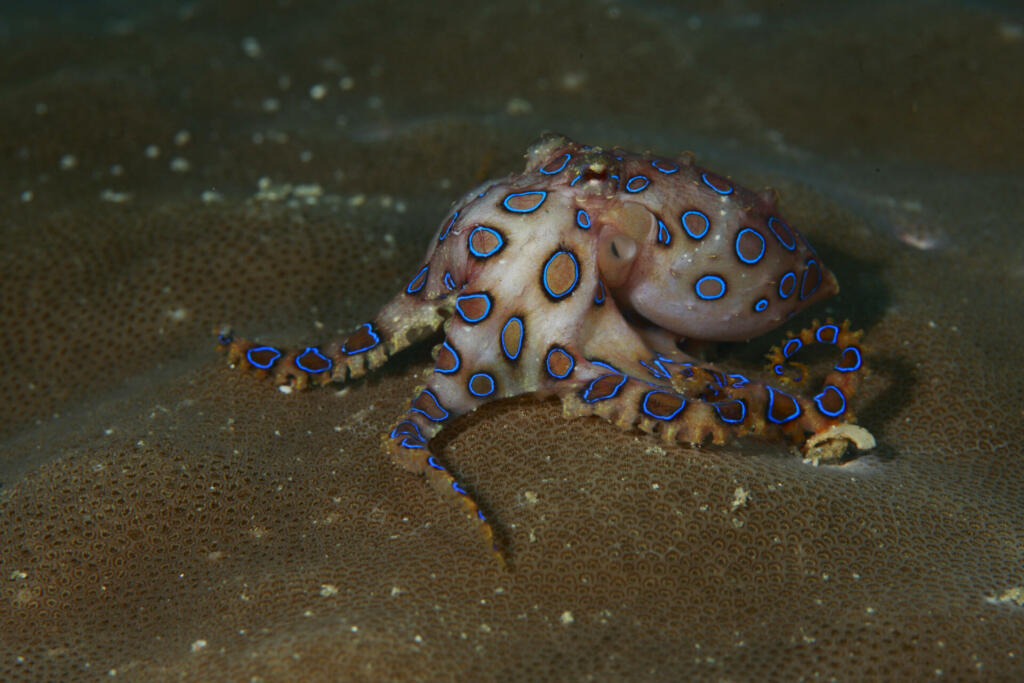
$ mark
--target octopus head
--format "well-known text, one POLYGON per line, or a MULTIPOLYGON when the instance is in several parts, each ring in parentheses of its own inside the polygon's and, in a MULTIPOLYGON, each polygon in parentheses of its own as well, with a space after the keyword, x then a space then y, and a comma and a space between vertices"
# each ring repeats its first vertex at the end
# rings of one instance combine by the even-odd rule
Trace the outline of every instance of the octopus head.
MULTIPOLYGON (((608 202, 600 217, 597 260, 601 278, 622 310, 682 337, 721 341, 743 341, 775 328, 806 307, 839 291, 836 279, 798 233, 785 226, 787 242, 773 238, 772 228, 763 217, 761 227, 747 227, 746 221, 699 239, 689 239, 677 224, 672 228, 642 203, 614 199, 608 202)), ((781 233, 783 223, 773 227, 781 233)))

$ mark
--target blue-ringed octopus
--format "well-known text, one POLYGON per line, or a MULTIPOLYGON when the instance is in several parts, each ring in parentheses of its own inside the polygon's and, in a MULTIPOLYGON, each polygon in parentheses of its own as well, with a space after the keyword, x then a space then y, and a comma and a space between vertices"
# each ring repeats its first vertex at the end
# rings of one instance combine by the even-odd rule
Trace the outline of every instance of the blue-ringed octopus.
POLYGON ((455 203, 433 237, 422 262, 402 290, 371 320, 337 343, 285 349, 240 339, 225 327, 218 340, 232 362, 271 377, 276 383, 297 388, 355 379, 384 364, 394 353, 443 329, 443 340, 434 349, 434 368, 384 439, 391 458, 405 469, 424 474, 435 489, 466 511, 500 561, 503 557, 492 526, 469 491, 431 449, 431 441, 448 423, 490 401, 525 394, 560 397, 566 417, 600 416, 625 429, 637 427, 670 442, 722 444, 734 435, 789 436, 809 450, 833 445, 871 448, 874 439, 854 423, 849 401, 863 368, 861 333, 827 319, 792 335, 770 352, 769 382, 720 369, 685 352, 692 341, 744 341, 773 329, 803 309, 839 291, 837 281, 805 238, 778 214, 775 191, 754 192, 697 165, 689 154, 672 159, 584 145, 557 135, 545 135, 528 149, 524 172, 484 183, 455 203), (804 367, 790 358, 811 344, 835 345, 838 356, 816 393, 795 391, 804 367))

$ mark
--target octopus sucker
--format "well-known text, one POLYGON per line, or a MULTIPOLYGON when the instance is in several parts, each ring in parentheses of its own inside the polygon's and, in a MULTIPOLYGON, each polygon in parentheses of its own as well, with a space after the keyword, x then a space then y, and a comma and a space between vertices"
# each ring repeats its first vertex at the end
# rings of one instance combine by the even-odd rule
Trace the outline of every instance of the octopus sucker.
POLYGON ((445 216, 404 288, 371 319, 329 345, 280 348, 236 337, 229 327, 219 331, 219 344, 232 366, 245 368, 284 387, 299 389, 358 378, 385 364, 398 351, 436 335, 444 338, 433 349, 434 366, 383 440, 385 449, 399 466, 422 475, 447 500, 465 512, 500 563, 506 559, 493 523, 447 465, 431 449, 432 439, 453 420, 492 400, 528 394, 560 397, 566 418, 600 417, 624 429, 639 429, 672 444, 722 444, 739 437, 796 441, 812 459, 835 458, 851 447, 864 450, 875 446, 870 433, 855 425, 851 401, 865 369, 861 335, 846 321, 816 320, 769 351, 767 378, 748 377, 702 361, 684 350, 719 341, 745 341, 776 328, 781 322, 838 291, 838 281, 799 232, 777 212, 778 194, 769 188, 756 193, 698 165, 689 153, 674 157, 587 146, 558 135, 545 135, 527 150, 525 171, 483 184, 468 193, 445 216), (836 359, 818 386, 808 389, 807 368, 795 359, 805 347, 817 344, 834 348, 836 359))

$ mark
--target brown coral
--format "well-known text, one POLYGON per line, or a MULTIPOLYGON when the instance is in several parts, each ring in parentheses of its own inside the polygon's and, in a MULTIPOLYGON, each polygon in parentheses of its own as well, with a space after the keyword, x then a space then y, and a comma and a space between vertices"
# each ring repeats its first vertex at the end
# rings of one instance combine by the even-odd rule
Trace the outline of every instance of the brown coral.
MULTIPOLYGON (((1018 126, 981 128, 991 102, 1015 97, 1013 25, 996 32, 984 16, 885 17, 907 37, 882 73, 829 76, 878 94, 901 93, 915 63, 901 46, 977 57, 973 100, 921 84, 920 102, 959 102, 962 134, 877 120, 870 102, 823 89, 816 111, 863 112, 860 155, 884 160, 897 137, 899 153, 944 161, 943 179, 908 168, 876 185, 853 165, 836 172, 812 154, 815 178, 837 173, 845 189, 799 187, 784 144, 767 154, 781 169, 741 178, 749 185, 782 184, 786 207, 836 270, 844 292, 824 312, 867 326, 874 370, 857 413, 880 441, 875 453, 841 467, 813 467, 771 445, 748 443, 724 450, 671 447, 595 420, 564 421, 557 402, 524 399, 487 406, 439 439, 438 449, 509 533, 514 572, 498 572, 456 512, 380 455, 379 439, 429 363, 429 344, 416 348, 370 379, 339 388, 286 395, 223 367, 208 331, 226 319, 281 342, 330 337, 366 317, 403 283, 446 203, 477 179, 518 168, 517 151, 562 111, 628 124, 617 108, 641 101, 640 80, 622 72, 622 55, 591 47, 651 42, 629 62, 651 83, 678 83, 681 48, 710 65, 733 28, 709 28, 705 36, 671 13, 659 21, 694 36, 686 49, 628 7, 619 17, 589 15, 588 31, 575 32, 568 7, 548 7, 533 17, 502 9, 453 8, 444 41, 429 16, 408 17, 400 36, 394 7, 366 19, 358 8, 317 15, 224 2, 195 6, 191 17, 162 19, 147 35, 115 33, 101 40, 146 47, 158 80, 118 77, 132 69, 76 36, 10 40, 0 53, 0 73, 21 75, 0 104, 2 131, 0 391, 0 679, 70 679, 114 674, 164 678, 723 678, 1019 676, 1024 613, 1012 597, 1024 586, 1020 450, 1023 395, 1019 321, 1006 313, 1023 310, 1019 248, 1007 231, 1022 211, 1019 175, 978 179, 961 171, 974 163, 1003 164, 1022 152, 1018 126), (873 197, 897 192, 922 198, 913 220, 945 226, 946 246, 925 252, 904 246, 872 217, 873 197), (508 60, 475 44, 481 25, 538 30, 537 44, 503 86, 493 77, 508 60), (464 116, 403 120, 405 75, 439 74, 441 97, 425 85, 419 105, 459 107, 464 116), (469 83, 480 100, 502 108, 512 93, 535 103, 520 127, 493 125, 456 98, 469 83), (581 50, 593 89, 531 90, 581 50), (253 33, 262 38, 263 59, 247 57, 239 43, 253 33), (197 38, 237 25, 230 47, 197 38), (418 45, 417 62, 382 46, 418 45), (308 88, 322 79, 331 93, 316 101, 308 88), (260 105, 271 95, 281 101, 279 115, 260 105), (952 151, 929 144, 941 131, 952 151)), ((722 119, 767 109, 729 104, 739 91, 757 105, 776 101, 761 64, 687 77, 719 96, 715 101, 661 91, 697 134, 719 135, 722 119)), ((812 74, 815 57, 851 40, 876 55, 894 42, 838 24, 816 32, 844 38, 804 54, 805 30, 743 36, 812 74)), ((803 113, 771 120, 790 144, 842 154, 853 126, 835 121, 807 133, 803 113)), ((607 143, 684 148, 683 136, 632 131, 607 143)), ((719 352, 751 365, 777 338, 719 352)), ((715 164, 741 172, 761 154, 715 164)), ((956 59, 935 68, 957 75, 956 59)))

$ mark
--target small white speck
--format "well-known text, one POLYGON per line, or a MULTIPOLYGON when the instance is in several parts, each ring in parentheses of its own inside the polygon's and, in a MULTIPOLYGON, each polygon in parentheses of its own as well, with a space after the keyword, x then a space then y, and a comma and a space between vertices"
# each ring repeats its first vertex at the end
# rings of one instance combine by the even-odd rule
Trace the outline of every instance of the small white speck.
POLYGON ((527 503, 532 504, 536 504, 539 500, 538 494, 531 490, 529 490, 524 493, 524 497, 527 503))
POLYGON ((263 111, 270 113, 276 112, 280 110, 280 100, 275 97, 267 97, 261 101, 261 107, 263 111))
POLYGON ((199 639, 191 643, 190 648, 191 652, 195 653, 200 651, 209 645, 205 639, 199 639))
POLYGON ((200 197, 202 202, 208 204, 221 201, 223 200, 223 196, 218 192, 214 190, 206 190, 201 193, 200 197))
POLYGON ((421 635, 418 634, 414 636, 413 640, 417 643, 422 643, 424 639, 421 635))
POLYGON ((351 76, 345 76, 340 79, 338 84, 340 89, 343 91, 351 91, 355 86, 355 79, 351 76))
POLYGON ((174 144, 179 147, 183 147, 189 143, 191 139, 191 136, 189 131, 183 129, 176 133, 173 139, 174 144))
POLYGON ((170 162, 169 166, 172 171, 178 173, 185 173, 189 171, 191 167, 190 162, 186 159, 182 157, 174 157, 170 162))
POLYGON ((327 86, 321 83, 319 83, 314 85, 310 88, 309 93, 310 97, 314 100, 322 100, 327 94, 327 86))
POLYGON ((244 54, 253 59, 259 59, 262 55, 262 48, 257 38, 250 36, 246 36, 242 41, 241 46, 244 54))
POLYGON ((294 187, 292 192, 294 197, 301 198, 320 198, 323 194, 323 188, 318 184, 307 184, 303 185, 298 185, 294 187))
POLYGON ((61 170, 70 170, 76 167, 78 162, 76 157, 71 154, 65 154, 60 158, 59 162, 59 166, 61 170))
POLYGON ((505 109, 505 114, 512 116, 526 115, 532 112, 532 106, 530 102, 523 98, 519 97, 513 97, 506 102, 505 109))
POLYGON ((330 597, 335 595, 339 592, 336 586, 332 584, 321 584, 320 594, 321 597, 330 597))
POLYGON ((126 192, 120 192, 109 189, 104 189, 100 195, 100 200, 103 201, 113 203, 126 203, 132 200, 133 194, 126 192))
POLYGON ((582 89, 587 81, 587 74, 579 71, 570 71, 562 75, 561 82, 561 86, 563 90, 571 92, 576 92, 582 89))
POLYGON ((310 150, 303 150, 300 154, 299 158, 302 163, 308 163, 312 161, 313 157, 313 152, 310 150))
POLYGON ((20 195, 20 200, 23 202, 31 202, 34 198, 34 192, 31 190, 24 190, 20 195))
POLYGON ((564 611, 560 616, 560 621, 563 625, 567 626, 572 624, 575 620, 573 615, 571 611, 564 611))
POLYGON ((187 308, 178 308, 167 312, 167 316, 174 322, 181 322, 187 320, 189 312, 187 308))
POLYGON ((748 501, 750 492, 741 487, 737 487, 734 491, 733 498, 731 505, 731 511, 735 511, 740 507, 745 505, 748 501))
POLYGON ((124 174, 124 167, 120 164, 115 164, 110 167, 109 172, 111 176, 118 177, 124 174))
POLYGON ((349 198, 348 202, 349 206, 354 207, 359 207, 365 204, 366 198, 364 194, 356 194, 349 198))
POLYGON ((160 148, 156 145, 148 145, 144 150, 144 155, 149 159, 155 159, 159 157, 160 153, 160 148))
POLYGON ((282 385, 278 387, 279 392, 284 394, 288 394, 292 393, 292 387, 288 385, 282 385))

